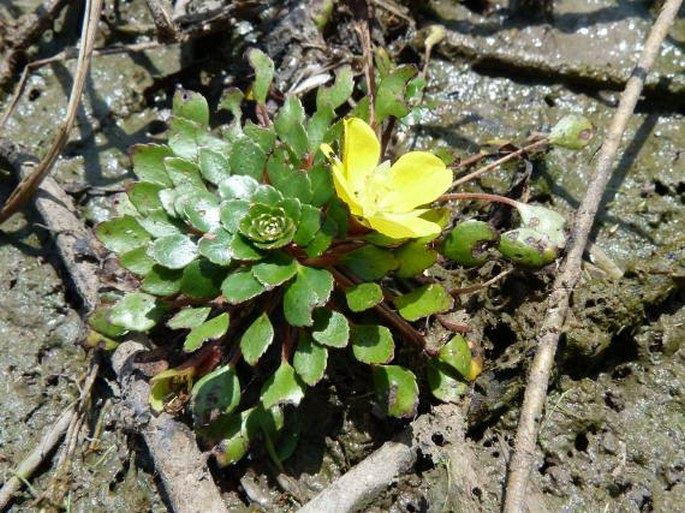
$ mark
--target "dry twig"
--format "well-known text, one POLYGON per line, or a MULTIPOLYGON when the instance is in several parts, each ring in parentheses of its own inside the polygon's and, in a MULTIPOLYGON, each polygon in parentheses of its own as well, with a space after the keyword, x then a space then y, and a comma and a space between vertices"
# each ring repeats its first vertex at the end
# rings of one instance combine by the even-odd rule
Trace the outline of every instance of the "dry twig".
POLYGON ((647 39, 642 53, 628 81, 596 161, 594 177, 579 208, 573 229, 567 254, 548 300, 547 316, 539 330, 537 351, 531 367, 518 425, 515 450, 511 458, 503 512, 508 513, 522 513, 527 510, 526 499, 529 478, 534 462, 534 455, 540 421, 543 409, 553 362, 563 322, 568 311, 570 295, 580 276, 582 257, 603 193, 610 178, 612 166, 629 119, 633 112, 648 74, 658 54, 660 46, 676 16, 683 0, 667 0, 647 39))

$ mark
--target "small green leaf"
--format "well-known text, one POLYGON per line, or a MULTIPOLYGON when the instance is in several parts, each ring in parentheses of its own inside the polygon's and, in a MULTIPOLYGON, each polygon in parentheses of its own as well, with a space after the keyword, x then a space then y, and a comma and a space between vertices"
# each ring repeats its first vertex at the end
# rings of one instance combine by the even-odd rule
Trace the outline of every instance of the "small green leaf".
POLYGON ((169 121, 168 143, 176 156, 193 161, 197 160, 198 152, 198 139, 200 131, 204 132, 206 130, 192 121, 184 118, 174 117, 169 121))
POLYGON ((249 201, 241 199, 230 199, 222 202, 220 206, 220 220, 224 229, 231 233, 237 233, 240 223, 249 210, 250 206, 249 201))
POLYGON ((169 146, 153 144, 138 144, 131 147, 131 157, 135 174, 141 182, 148 182, 158 184, 169 188, 172 184, 164 165, 164 159, 173 156, 173 151, 169 146))
POLYGON ((321 110, 327 107, 335 109, 347 102, 352 94, 354 86, 354 76, 350 66, 346 65, 337 69, 335 83, 329 87, 320 87, 317 92, 316 102, 317 110, 321 110))
POLYGON ((158 195, 161 190, 165 187, 157 183, 145 182, 140 181, 131 186, 127 193, 129 199, 139 213, 144 216, 148 214, 149 212, 164 209, 158 195))
POLYGON ((216 230, 221 226, 220 215, 219 198, 214 194, 207 192, 198 192, 191 200, 186 203, 184 210, 186 216, 191 225, 199 231, 204 233, 216 230))
POLYGON ((253 409, 250 409, 239 413, 221 416, 215 421, 208 426, 199 430, 204 437, 215 443, 212 453, 220 467, 224 467, 237 462, 243 458, 248 452, 251 441, 246 429, 246 421, 253 409))
POLYGON ((153 259, 147 254, 147 248, 143 246, 122 254, 120 257, 120 262, 121 266, 133 273, 142 276, 148 273, 152 268, 155 263, 153 259))
POLYGON ((524 227, 503 233, 500 238, 498 249, 505 258, 517 264, 530 267, 541 267, 552 263, 558 255, 559 250, 558 246, 554 243, 545 235, 533 229, 524 227))
MULTIPOLYGON (((158 210, 149 212, 145 217, 139 218, 139 222, 144 229, 153 237, 157 238, 180 233, 183 226, 178 220, 170 218, 166 211, 158 210)), ((159 193, 161 194, 166 190, 164 190, 159 193)))
POLYGON ((451 230, 445 239, 442 246, 442 254, 449 259, 460 265, 469 267, 474 266, 481 265, 487 261, 491 253, 492 246, 497 244, 499 239, 499 235, 488 223, 474 219, 470 219, 459 223, 451 230))
POLYGON ((450 367, 466 378, 470 375, 471 367, 472 354, 467 342, 463 336, 456 334, 451 340, 441 347, 435 359, 450 367))
POLYGON ((241 105, 244 98, 243 92, 239 89, 235 87, 230 87, 225 89, 218 105, 218 109, 226 109, 230 111, 233 116, 233 118, 228 129, 227 137, 231 140, 234 140, 242 135, 242 130, 241 126, 242 114, 241 105))
POLYGON ((222 414, 229 414, 239 405, 241 393, 239 380, 234 367, 226 365, 218 368, 204 376, 194 384, 191 393, 191 402, 193 414, 193 421, 195 426, 201 426, 209 424, 211 420, 222 414))
POLYGON ((331 124, 335 118, 335 113, 333 109, 329 107, 325 107, 316 111, 311 117, 307 125, 307 133, 309 141, 309 149, 311 153, 315 153, 319 150, 320 146, 323 141, 325 136, 329 129, 331 124))
POLYGON ((560 214, 550 209, 537 205, 533 205, 517 202, 516 208, 521 218, 523 226, 534 230, 544 235, 555 245, 560 249, 564 247, 566 242, 566 237, 564 232, 565 218, 560 214))
POLYGON ((199 93, 181 88, 178 88, 174 95, 172 103, 172 112, 174 116, 187 119, 195 122, 202 126, 207 127, 209 123, 209 108, 206 99, 199 93))
POLYGON ((141 292, 135 292, 126 294, 116 305, 112 306, 110 318, 113 324, 120 326, 133 331, 144 332, 154 327, 161 318, 163 311, 158 305, 155 297, 141 292))
POLYGON ((421 241, 412 241, 403 245, 395 251, 395 257, 399 264, 395 272, 398 277, 407 278, 419 275, 437 261, 437 252, 421 241))
POLYGON ((194 368, 191 367, 183 370, 169 369, 152 377, 150 381, 150 393, 149 402, 152 410, 159 413, 163 411, 166 403, 175 396, 183 392, 187 392, 193 380, 194 368))
POLYGON ((390 365, 382 365, 373 368, 373 381, 375 390, 379 400, 380 404, 384 408, 388 415, 399 418, 411 418, 416 416, 419 398, 419 394, 418 387, 415 376, 411 371, 400 366, 390 365))
POLYGON ((297 198, 303 203, 309 203, 312 197, 311 184, 308 176, 305 172, 294 169, 289 165, 282 161, 278 153, 274 153, 269 159, 267 166, 269 182, 286 197, 297 198))
POLYGON ((310 179, 312 191, 312 195, 311 204, 315 206, 322 206, 326 204, 334 194, 334 187, 332 179, 332 175, 328 167, 323 165, 316 165, 307 172, 310 179))
POLYGON ((213 263, 204 259, 196 259, 184 268, 181 283, 181 291, 187 296, 193 299, 212 299, 221 295, 220 285, 226 277, 227 271, 225 267, 213 263))
POLYGON ((269 289, 279 286, 292 278, 297 271, 297 262, 291 257, 282 253, 275 253, 264 260, 256 264, 252 268, 253 274, 257 280, 269 289))
POLYGON ((282 361, 280 366, 276 371, 265 383, 262 388, 260 398, 263 406, 267 409, 277 405, 290 404, 297 406, 304 396, 305 387, 296 374, 292 366, 286 361, 282 361))
POLYGON ((244 131, 245 135, 254 141, 262 150, 266 154, 270 154, 274 148, 275 142, 277 137, 273 127, 264 127, 257 125, 248 119, 244 127, 244 131))
POLYGON ((108 250, 121 254, 131 251, 142 246, 147 246, 151 238, 149 234, 143 228, 134 217, 127 215, 120 217, 116 217, 101 223, 95 228, 95 234, 108 250))
POLYGON ((274 75, 274 64, 270 57, 260 50, 252 47, 247 54, 247 58, 251 66, 255 72, 255 80, 252 87, 252 91, 258 104, 265 104, 266 100, 274 75))
POLYGON ((327 366, 328 350, 327 348, 318 344, 305 332, 302 331, 293 358, 293 365, 295 370, 299 376, 307 385, 312 386, 316 385, 323 377, 327 366))
POLYGON ((197 247, 193 241, 185 235, 178 234, 158 238, 153 244, 151 248, 150 254, 155 260, 159 264, 170 269, 180 269, 184 267, 194 260, 198 256, 197 247))
POLYGON ((228 200, 250 200, 260 184, 252 177, 243 175, 233 175, 219 182, 218 188, 221 198, 228 200))
POLYGON ((320 229, 305 248, 305 253, 311 258, 319 256, 325 252, 330 246, 336 233, 339 231, 336 223, 331 217, 326 216, 324 221, 320 229))
POLYGON ((250 199, 254 203, 261 203, 265 205, 276 205, 277 203, 281 203, 284 199, 283 195, 277 189, 270 185, 259 185, 250 199))
POLYGON ((407 294, 397 297, 394 302, 401 316, 409 321, 414 321, 426 316, 448 310, 452 306, 453 302, 452 298, 440 284, 430 284, 421 287, 407 294))
POLYGON ((594 135, 594 128, 591 122, 583 116, 575 115, 571 114, 563 117, 552 129, 549 135, 549 140, 552 145, 574 150, 579 150, 585 147, 592 139, 594 135))
POLYGON ((234 236, 225 230, 220 228, 217 230, 206 234, 198 241, 198 252, 212 263, 226 267, 230 265, 232 261, 232 251, 230 246, 233 240, 234 236))
POLYGON ((171 180, 176 187, 183 185, 189 185, 201 192, 206 190, 204 182, 201 176, 199 167, 193 161, 177 157, 169 157, 164 160, 165 168, 171 180))
POLYGON ((315 307, 322 306, 328 301, 333 288, 333 277, 330 272, 324 269, 319 269, 298 265, 295 279, 288 284, 284 295, 283 308, 286 319, 292 326, 309 326, 313 324, 312 311, 315 307))
POLYGON ((240 268, 232 273, 222 282, 221 289, 223 295, 230 304, 239 304, 255 297, 259 295, 265 291, 265 287, 253 276, 251 268, 240 268))
POLYGON ((142 290, 151 294, 162 297, 169 296, 178 293, 181 287, 181 281, 182 271, 178 269, 172 269, 159 265, 154 265, 151 269, 145 276, 141 284, 142 290))
POLYGON ((320 209, 308 204, 302 204, 301 209, 300 220, 297 229, 293 238, 293 242, 299 246, 302 247, 309 245, 316 234, 321 229, 322 215, 320 209))
POLYGON ((254 261, 259 260, 264 257, 265 253, 254 247, 248 239, 241 234, 237 233, 233 238, 231 242, 231 251, 234 259, 241 261, 254 261))
POLYGON ((313 313, 314 323, 312 329, 312 335, 313 339, 323 345, 336 348, 343 348, 348 344, 350 331, 349 324, 345 316, 338 312, 325 308, 316 308, 313 313))
POLYGON ((350 337, 354 356, 358 361, 369 364, 385 364, 393 360, 395 347, 391 332, 387 327, 376 325, 353 325, 351 331, 350 337))
POLYGON ((206 307, 192 308, 188 307, 179 311, 172 317, 166 323, 168 327, 175 330, 180 329, 192 329, 204 323, 211 311, 211 307, 206 307))
POLYGON ((109 305, 99 304, 94 312, 89 315, 87 321, 90 328, 110 339, 117 339, 127 333, 128 329, 113 323, 111 319, 112 307, 109 305))
POLYGON ((261 147, 248 137, 243 137, 234 142, 229 158, 230 167, 234 175, 240 175, 249 176, 259 182, 263 179, 267 156, 261 148, 261 147))
POLYGON ((460 403, 464 395, 468 389, 468 384, 449 366, 437 360, 431 359, 427 365, 427 381, 432 394, 440 401, 454 403, 460 403))
POLYGON ((305 113, 304 109, 299 99, 295 95, 290 95, 286 99, 284 104, 279 111, 274 122, 275 129, 280 139, 290 147, 298 158, 302 158, 309 148, 309 144, 306 131, 304 127, 305 113))
POLYGON ((391 271, 396 270, 399 264, 391 251, 370 245, 366 245, 347 254, 344 259, 343 262, 357 277, 364 281, 376 281, 384 277, 391 271))
POLYGON ((193 328, 186 337, 183 347, 184 352, 192 352, 199 348, 204 342, 217 339, 226 334, 229 326, 229 313, 223 313, 193 328))
POLYGON ((383 299, 383 295, 381 287, 376 283, 371 282, 369 283, 362 283, 349 288, 345 292, 348 307, 354 312, 360 312, 368 309, 380 303, 383 299))
POLYGON ((406 116, 409 112, 409 108, 405 101, 405 92, 407 83, 416 75, 417 71, 413 66, 404 65, 398 67, 389 74, 382 78, 376 93, 376 119, 378 123, 390 116, 400 119, 406 116))
POLYGON ((249 365, 254 366, 272 343, 274 336, 274 332, 273 327, 266 313, 262 313, 248 328, 240 339, 240 348, 244 359, 249 365))
POLYGON ((219 185, 222 181, 230 176, 230 167, 227 157, 216 151, 206 148, 200 148, 198 152, 199 154, 199 166, 202 177, 209 182, 215 185, 219 185))

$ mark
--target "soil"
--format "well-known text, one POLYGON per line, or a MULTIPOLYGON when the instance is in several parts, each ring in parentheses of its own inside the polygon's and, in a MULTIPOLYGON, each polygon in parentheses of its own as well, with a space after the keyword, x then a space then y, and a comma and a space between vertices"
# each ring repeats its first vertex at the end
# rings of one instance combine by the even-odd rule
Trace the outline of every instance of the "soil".
MULTIPOLYGON (((685 92, 685 19, 681 16, 663 47, 651 84, 633 117, 595 228, 593 248, 575 292, 546 405, 530 492, 536 511, 685 512, 685 291, 685 160, 683 156, 685 92)), ((377 12, 386 32, 401 31, 402 37, 387 36, 392 55, 417 57, 424 27, 439 22, 447 31, 428 68, 427 108, 418 113, 412 128, 400 130, 399 147, 445 150, 458 158, 547 129, 566 113, 581 113, 591 119, 599 134, 591 145, 578 153, 557 148, 531 162, 530 200, 546 204, 571 219, 589 181, 593 158, 616 105, 618 94, 654 18, 647 3, 568 0, 554 2, 552 23, 513 20, 502 6, 437 0, 407 9, 387 3, 415 21, 417 30, 408 29, 406 20, 378 3, 377 12), (473 47, 488 58, 474 59, 473 47)), ((78 123, 52 175, 74 197, 84 221, 91 225, 110 216, 132 176, 127 150, 134 143, 164 139, 164 122, 176 83, 205 93, 214 107, 224 87, 243 84, 242 54, 250 45, 262 44, 281 67, 279 88, 286 90, 308 64, 322 61, 322 51, 306 51, 307 43, 329 44, 332 57, 356 52, 354 32, 342 23, 320 34, 298 16, 278 16, 275 6, 221 34, 144 51, 94 57, 78 123)), ((82 321, 51 240, 36 213, 28 208, 2 225, 0 234, 0 370, 4 389, 0 420, 0 478, 2 482, 78 394, 78 381, 87 369, 88 355, 81 347, 82 321)), ((498 511, 528 366, 554 268, 516 272, 488 289, 463 297, 457 308, 469 317, 469 339, 482 349, 486 367, 464 403, 469 445, 483 474, 470 492, 484 511, 498 511)), ((248 461, 213 473, 231 511, 292 511, 404 427, 404 423, 377 419, 356 369, 336 365, 343 388, 332 380, 316 388, 302 405, 302 434, 297 451, 280 474, 259 447, 248 461)), ((98 383, 69 484, 70 511, 167 511, 142 441, 120 419, 119 392, 112 374, 104 373, 98 383)), ((34 72, 3 134, 41 156, 63 115, 73 63, 59 62, 34 72)), ((367 511, 463 511, 448 462, 428 453, 411 474, 401 477, 367 511)), ((152 22, 144 1, 108 2, 100 30, 98 46, 144 41, 152 22)), ((34 56, 45 57, 77 43, 80 9, 72 5, 38 43, 34 56)), ((506 192, 526 166, 521 161, 485 176, 478 183, 479 191, 506 192)), ((0 5, 0 16, 11 21, 40 3, 29 0, 0 5)), ((497 271, 492 266, 456 274, 466 285, 483 281, 497 271)), ((31 482, 35 494, 49 486, 50 460, 31 482)), ((10 511, 34 511, 30 492, 25 491, 11 504, 10 511)), ((0 198, 6 198, 14 184, 1 168, 0 198)), ((460 218, 474 215, 474 205, 456 205, 460 218)), ((197 12, 212 6, 205 2, 190 2, 197 12)), ((428 415, 432 404, 424 401, 420 412, 428 415)))

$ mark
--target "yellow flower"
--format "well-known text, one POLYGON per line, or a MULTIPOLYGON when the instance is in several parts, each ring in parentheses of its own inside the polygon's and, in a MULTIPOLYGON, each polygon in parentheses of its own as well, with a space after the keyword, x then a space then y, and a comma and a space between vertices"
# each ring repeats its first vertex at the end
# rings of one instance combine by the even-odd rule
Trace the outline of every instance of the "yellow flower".
POLYGON ((392 165, 387 161, 379 164, 380 156, 380 144, 372 128, 363 119, 349 118, 344 121, 344 137, 342 161, 336 157, 330 146, 324 144, 320 147, 331 163, 335 188, 338 196, 348 205, 350 212, 367 226, 393 239, 425 237, 439 233, 441 228, 438 224, 422 217, 430 210, 417 207, 431 203, 448 189, 452 182, 452 174, 438 157, 427 152, 413 151, 402 156, 392 165))

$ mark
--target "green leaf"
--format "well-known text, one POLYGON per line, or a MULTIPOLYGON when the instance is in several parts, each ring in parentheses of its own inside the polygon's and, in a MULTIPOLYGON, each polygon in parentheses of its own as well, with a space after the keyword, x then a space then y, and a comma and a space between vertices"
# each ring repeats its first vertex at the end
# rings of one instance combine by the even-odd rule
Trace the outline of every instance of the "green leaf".
POLYGON ((240 339, 240 348, 244 359, 249 365, 253 366, 257 363, 259 359, 273 342, 274 334, 274 330, 267 314, 263 312, 248 328, 240 339))
POLYGON ((296 229, 296 223, 299 219, 299 205, 295 199, 294 204, 286 200, 274 205, 255 203, 251 204, 247 213, 241 220, 238 228, 241 234, 248 238, 255 247, 262 249, 278 249, 290 243, 296 229), (298 218, 293 218, 293 213, 298 218))
POLYGON ((258 104, 265 104, 266 100, 274 75, 274 63, 265 53, 258 49, 252 47, 247 54, 247 58, 251 66, 255 72, 255 80, 252 87, 252 91, 258 104))
POLYGON ((351 287, 345 291, 346 298, 348 306, 353 312, 360 312, 368 309, 380 303, 383 299, 383 295, 381 287, 376 283, 370 282, 372 283, 363 283, 351 287))
POLYGON ((209 108, 206 99, 199 93, 181 88, 178 88, 174 95, 172 103, 172 112, 174 116, 187 119, 195 122, 202 126, 207 127, 209 123, 209 108))
POLYGON ((307 172, 310 179, 312 190, 312 195, 311 204, 315 206, 322 206, 326 204, 334 194, 334 187, 331 173, 328 166, 320 165, 316 165, 307 172))
POLYGON ((211 420, 222 414, 229 414, 239 405, 241 393, 239 380, 234 367, 226 365, 218 368, 203 377, 194 384, 191 393, 191 402, 193 414, 193 421, 195 426, 201 426, 209 424, 211 420))
POLYGON ((141 182, 148 182, 161 185, 165 187, 170 187, 172 183, 166 171, 164 164, 164 159, 173 156, 173 151, 169 146, 153 144, 138 144, 131 147, 131 157, 135 174, 141 182))
POLYGON ((184 268, 181 283, 181 290, 184 294, 193 299, 212 299, 217 297, 221 294, 220 285, 227 275, 227 270, 224 266, 217 265, 205 259, 196 259, 184 268))
POLYGON ((389 362, 393 359, 395 346, 390 330, 386 327, 378 325, 353 325, 351 331, 350 337, 353 353, 356 359, 361 362, 369 364, 385 364, 389 362))
POLYGON ((127 195, 129 199, 139 213, 144 216, 152 211, 163 210, 163 206, 158 196, 159 192, 165 187, 159 184, 148 182, 138 182, 131 186, 127 192, 127 195))
POLYGON ((220 467, 224 467, 237 462, 243 458, 248 452, 251 440, 246 428, 246 422, 252 409, 229 415, 219 416, 217 420, 205 427, 200 427, 199 431, 204 439, 208 439, 210 442, 215 444, 212 453, 220 467))
POLYGON ((259 182, 263 179, 267 156, 261 148, 261 147, 248 137, 242 137, 234 142, 229 158, 230 167, 234 175, 240 175, 249 176, 259 182))
POLYGON ((466 378, 471 374, 471 366, 472 354, 467 342, 463 336, 456 334, 451 340, 441 347, 435 358, 439 361, 450 367, 466 378))
POLYGON ((168 143, 176 156, 193 161, 197 160, 198 152, 198 142, 199 132, 206 130, 192 121, 184 118, 174 117, 169 122, 168 143))
POLYGON ((244 127, 244 131, 245 135, 254 141, 262 150, 266 154, 270 154, 274 148, 275 142, 277 137, 273 127, 264 127, 257 125, 248 119, 244 127))
POLYGON ((204 342, 221 338, 227 332, 229 325, 229 313, 223 313, 193 328, 186 337, 183 347, 184 352, 192 352, 199 348, 204 342))
POLYGON ((308 176, 305 172, 294 169, 279 158, 279 153, 274 153, 269 159, 267 166, 269 182, 286 197, 297 198, 303 203, 309 203, 312 197, 311 184, 308 176))
POLYGON ((293 365, 295 370, 299 376, 307 385, 312 386, 316 385, 323 377, 327 366, 328 349, 318 344, 305 332, 301 332, 296 349, 293 356, 293 365))
POLYGON ((253 274, 258 281, 264 285, 267 289, 271 289, 280 285, 291 279, 297 271, 297 262, 291 257, 282 253, 276 253, 271 255, 264 260, 256 264, 252 268, 253 274))
POLYGON ((238 231, 240 223, 249 210, 250 208, 250 202, 242 199, 230 199, 222 202, 220 206, 220 220, 224 229, 231 233, 235 233, 238 231))
POLYGON ((373 384, 381 406, 384 408, 388 415, 399 418, 411 418, 416 416, 419 398, 419 394, 418 387, 415 376, 411 371, 400 366, 390 365, 381 365, 373 368, 373 384))
POLYGON ((152 377, 150 381, 150 395, 149 402, 152 410, 159 413, 163 411, 166 403, 175 396, 181 393, 188 391, 192 382, 194 372, 194 368, 191 367, 183 370, 169 369, 152 377))
POLYGON ((579 150, 585 147, 592 139, 594 135, 594 128, 591 122, 583 116, 575 115, 571 114, 563 117, 552 129, 549 135, 549 140, 552 145, 574 150, 579 150))
POLYGON ((158 265, 154 265, 151 269, 145 276, 141 285, 143 291, 162 297, 169 296, 178 293, 181 287, 181 281, 182 271, 178 269, 170 269, 166 267, 158 265))
POLYGON ((264 257, 265 253, 254 247, 250 241, 247 238, 240 234, 235 234, 232 240, 230 248, 234 259, 241 261, 252 261, 259 260, 264 257))
POLYGON ((147 246, 152 237, 143 228, 133 216, 126 215, 121 217, 116 217, 101 223, 95 228, 95 234, 108 250, 121 254, 131 251, 142 246, 147 246))
POLYGON ((179 311, 172 317, 166 323, 169 328, 174 330, 183 329, 192 329, 204 323, 211 311, 211 307, 204 307, 194 308, 188 307, 179 311))
POLYGON ((320 148, 325 136, 329 129, 331 124, 335 118, 335 113, 333 109, 329 107, 325 107, 316 111, 311 117, 307 125, 307 134, 309 141, 309 149, 311 153, 316 153, 320 148))
POLYGON ((161 318, 163 311, 158 305, 155 297, 141 292, 134 292, 126 294, 116 305, 112 306, 110 318, 113 324, 120 326, 127 329, 140 332, 144 332, 154 327, 161 318))
POLYGON ((479 220, 471 219, 457 224, 449 233, 445 239, 442 246, 442 254, 449 259, 460 265, 469 267, 474 266, 481 265, 487 261, 491 254, 492 246, 497 244, 500 235, 487 223, 479 220))
POLYGON ((395 274, 399 277, 406 278, 413 277, 418 275, 431 266, 437 261, 437 252, 421 241, 412 241, 403 245, 395 251, 395 257, 399 264, 395 274))
POLYGON ((221 289, 223 295, 230 304, 239 304, 255 297, 259 295, 265 291, 264 286, 253 276, 251 268, 240 268, 232 273, 222 282, 221 289))
POLYGON ((302 158, 309 148, 309 144, 306 131, 304 127, 305 113, 304 109, 299 99, 293 95, 289 95, 286 99, 284 104, 279 111, 274 122, 274 126, 277 134, 281 140, 287 144, 298 158, 302 158))
POLYGON ((233 240, 234 236, 225 230, 220 228, 217 230, 206 234, 198 241, 198 252, 212 263, 226 267, 230 265, 232 261, 232 251, 230 246, 233 240))
POLYGON ((252 177, 241 175, 233 175, 220 182, 218 189, 221 197, 226 200, 250 200, 260 184, 252 177))
POLYGON ((380 123, 389 116, 393 116, 400 119, 406 116, 409 112, 409 108, 405 101, 405 92, 407 83, 416 75, 417 71, 414 66, 403 65, 398 67, 382 79, 378 87, 376 94, 376 120, 380 123))
POLYGON ((364 281, 376 281, 384 277, 391 271, 395 270, 399 265, 391 251, 373 246, 367 245, 347 254, 344 259, 343 262, 357 277, 364 281))
POLYGON ((307 246, 312 240, 321 227, 322 215, 320 209, 308 204, 302 204, 301 209, 300 220, 296 231, 293 237, 293 242, 301 247, 307 246))
POLYGON ((153 259, 147 254, 147 248, 143 246, 137 248, 122 254, 119 259, 121 266, 133 273, 142 276, 148 273, 152 268, 155 263, 153 259))
POLYGON ((330 217, 326 216, 324 221, 319 231, 315 233, 314 237, 305 248, 305 253, 311 258, 319 256, 325 252, 330 246, 338 230, 336 222, 330 217))
POLYGON ((184 211, 186 216, 191 225, 199 231, 204 233, 216 230, 221 227, 220 215, 219 198, 214 194, 207 192, 199 192, 189 201, 185 204, 184 211))
POLYGON ((468 389, 468 384, 449 366, 437 360, 431 359, 427 365, 427 379, 430 390, 434 397, 443 402, 458 403, 462 401, 464 395, 468 389))
POLYGON ((111 319, 112 307, 109 305, 100 304, 96 308, 88 317, 87 321, 90 328, 110 339, 117 339, 126 334, 129 330, 121 326, 114 324, 111 319))
POLYGON ((276 371, 265 383, 262 388, 260 398, 263 406, 267 409, 277 405, 290 404, 297 406, 303 397, 305 388, 297 376, 292 366, 286 361, 282 361, 280 366, 276 371))
MULTIPOLYGON (((157 238, 180 233, 183 226, 179 221, 170 217, 169 216, 166 211, 158 210, 149 212, 145 217, 139 218, 139 222, 144 229, 153 237, 157 238)), ((165 189, 159 193, 164 193, 165 189)))
POLYGON ((242 135, 242 130, 241 126, 242 114, 241 104, 244 98, 243 92, 239 89, 235 87, 230 87, 225 89, 218 105, 218 109, 227 109, 232 113, 233 117, 227 135, 229 139, 233 140, 242 135))
POLYGON ((199 167, 193 161, 177 157, 169 157, 164 160, 165 168, 170 178, 175 186, 188 185, 199 191, 205 191, 206 188, 201 176, 199 167))
POLYGON ((270 185, 259 185, 250 199, 254 203, 260 203, 272 206, 282 202, 284 199, 283 195, 277 189, 270 185))
POLYGON ((202 177, 209 182, 215 185, 217 185, 230 176, 230 166, 227 157, 216 151, 206 148, 201 148, 198 150, 199 158, 199 166, 202 177))
POLYGON ((339 68, 336 73, 336 78, 334 84, 329 87, 320 87, 317 92, 316 102, 317 110, 321 110, 327 107, 333 109, 335 109, 347 102, 352 94, 354 86, 354 76, 350 66, 346 65, 339 68))
POLYGON ((336 348, 343 348, 348 344, 350 331, 349 324, 345 316, 338 312, 325 308, 316 308, 313 313, 314 323, 312 329, 312 335, 313 339, 323 345, 336 348))
POLYGON ((324 269, 319 269, 298 265, 297 273, 294 280, 288 284, 284 297, 283 304, 285 319, 293 326, 309 326, 313 324, 312 311, 315 307, 322 306, 328 301, 333 288, 333 277, 330 272, 324 269))
POLYGON ((562 215, 550 209, 540 206, 521 203, 517 202, 516 208, 521 218, 523 226, 534 230, 544 235, 557 247, 561 249, 565 246, 566 238, 564 231, 565 219, 562 215))
POLYGON ((184 267, 194 260, 198 256, 197 247, 193 241, 185 235, 178 234, 158 238, 152 245, 150 254, 155 260, 159 264, 170 269, 180 269, 184 267))
POLYGON ((552 263, 558 255, 559 249, 556 244, 549 240, 547 236, 533 229, 524 227, 517 229, 511 230, 501 234, 498 250, 507 259, 517 264, 530 267, 541 267, 552 263))
POLYGON ((407 294, 397 297, 394 301, 396 307, 402 317, 409 321, 414 321, 429 315, 445 311, 452 307, 453 302, 452 298, 440 284, 430 284, 421 287, 407 294))

